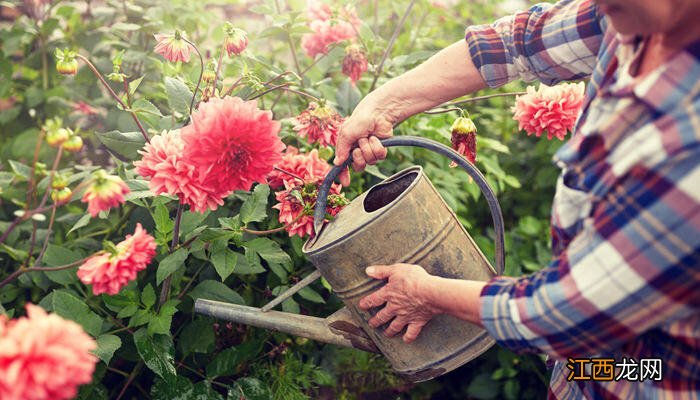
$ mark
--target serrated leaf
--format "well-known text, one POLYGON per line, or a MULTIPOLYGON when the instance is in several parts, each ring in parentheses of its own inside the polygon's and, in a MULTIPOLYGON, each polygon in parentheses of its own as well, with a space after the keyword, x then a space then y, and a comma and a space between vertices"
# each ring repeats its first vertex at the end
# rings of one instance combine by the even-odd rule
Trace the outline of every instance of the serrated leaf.
POLYGON ((253 240, 243 243, 243 246, 247 249, 253 250, 262 258, 269 262, 281 264, 286 264, 292 261, 291 260, 290 256, 281 249, 278 243, 266 238, 257 238, 253 240))
POLYGON ((239 362, 238 357, 239 359, 238 350, 234 347, 223 350, 206 366, 206 374, 209 379, 212 379, 221 376, 225 376, 232 375, 235 371, 235 369, 239 362))
POLYGON ((139 354, 146 365, 150 369, 160 377, 167 380, 171 380, 176 376, 176 372, 173 361, 174 354, 174 350, 172 338, 168 335, 157 335, 149 336, 145 327, 135 332, 133 336, 139 354))
POLYGON ((260 258, 257 253, 253 250, 245 249, 245 254, 243 258, 239 256, 237 265, 234 273, 241 275, 256 274, 262 273, 267 271, 261 264, 260 258))
POLYGON ((245 304, 244 299, 236 292, 223 283, 213 280, 204 280, 187 294, 195 300, 200 298, 205 299, 226 302, 230 302, 236 304, 245 304))
MULTIPOLYGON (((44 255, 43 260, 47 266, 54 267, 70 264, 83 258, 80 253, 53 244, 49 244, 44 255)), ((70 267, 70 269, 55 271, 45 271, 44 274, 52 281, 62 285, 68 285, 77 281, 76 269, 70 267)))
POLYGON ((134 94, 142 82, 145 77, 145 75, 131 81, 128 86, 129 88, 129 92, 132 96, 134 94))
POLYGON ((129 304, 120 310, 117 315, 117 318, 127 318, 133 316, 138 310, 138 306, 135 304, 129 304))
POLYGON ((192 93, 185 83, 177 79, 170 77, 166 77, 165 82, 166 92, 169 105, 173 110, 185 115, 189 114, 189 106, 193 95, 192 93))
POLYGON ((102 323, 102 319, 95 313, 91 311, 85 301, 78 298, 66 291, 62 290, 55 290, 52 296, 52 304, 53 312, 62 317, 74 321, 83 327, 84 330, 93 337, 97 337, 101 331, 102 323))
POLYGON ((211 260, 217 273, 218 273, 221 278, 222 282, 229 276, 233 273, 237 262, 238 255, 227 247, 218 251, 211 255, 211 260))
POLYGON ((151 400, 192 400, 192 395, 194 388, 194 386, 191 381, 184 377, 180 376, 176 376, 174 379, 164 380, 160 379, 156 379, 154 384, 151 388, 151 400))
POLYGON ((233 217, 229 217, 219 218, 218 221, 221 227, 227 229, 234 231, 238 230, 241 226, 241 224, 240 215, 238 215, 233 217))
POLYGON ((153 287, 151 284, 147 284, 144 288, 142 293, 141 296, 141 301, 147 309, 151 308, 155 303, 156 299, 156 295, 153 287))
POLYGON ((211 351, 215 345, 216 339, 215 333, 211 321, 206 319, 197 319, 185 326, 185 327, 180 335, 179 334, 177 345, 181 352, 185 355, 192 353, 207 353, 211 351))
POLYGON ((240 212, 240 218, 244 225, 252 222, 256 222, 263 221, 267 216, 267 205, 270 189, 268 185, 258 184, 254 189, 250 197, 248 197, 241 207, 240 212))
POLYGON ((162 200, 160 197, 157 201, 154 201, 155 207, 152 213, 153 218, 156 225, 156 229, 164 234, 168 234, 173 231, 174 226, 174 222, 170 219, 169 212, 162 200))
POLYGON ((141 132, 122 132, 114 130, 115 131, 104 132, 106 133, 94 132, 102 144, 114 154, 118 155, 128 160, 134 160, 139 158, 138 150, 141 150, 146 142, 141 132))
POLYGON ((250 377, 244 377, 235 381, 233 387, 229 390, 227 400, 269 400, 273 397, 269 387, 265 386, 260 380, 250 377))
POLYGON ((137 114, 138 118, 144 122, 151 128, 157 129, 162 118, 162 115, 159 109, 149 101, 144 99, 137 99, 132 105, 131 109, 137 114))
POLYGON ((29 180, 31 175, 31 167, 28 166, 19 162, 12 160, 7 161, 9 162, 11 168, 15 174, 25 179, 25 180, 29 180))
POLYGON ((164 258, 159 264, 156 274, 156 280, 158 286, 169 276, 178 269, 184 266, 184 262, 188 256, 189 252, 186 248, 180 248, 173 253, 164 258))
POLYGON ((78 220, 68 232, 68 233, 72 233, 72 232, 85 226, 89 223, 91 218, 90 214, 86 214, 81 217, 78 220))
POLYGON ((115 351, 121 347, 122 343, 121 339, 118 336, 109 334, 99 336, 96 340, 98 347, 93 353, 99 358, 106 364, 108 365, 115 351))
POLYGON ((158 334, 170 334, 170 330, 172 322, 172 318, 177 311, 176 305, 180 302, 177 300, 170 300, 161 307, 157 315, 151 317, 148 326, 148 331, 149 335, 158 334))

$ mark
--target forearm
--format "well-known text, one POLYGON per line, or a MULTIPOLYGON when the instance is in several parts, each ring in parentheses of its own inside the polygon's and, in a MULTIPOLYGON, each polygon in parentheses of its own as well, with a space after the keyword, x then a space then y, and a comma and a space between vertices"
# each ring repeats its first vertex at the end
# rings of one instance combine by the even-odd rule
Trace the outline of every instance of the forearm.
POLYGON ((465 41, 461 40, 440 51, 423 63, 411 70, 387 82, 369 95, 357 107, 367 107, 387 113, 395 124, 404 120, 411 116, 453 99, 485 88, 486 84, 472 61, 465 41))
POLYGON ((482 326, 480 315, 480 295, 482 290, 486 283, 477 281, 444 278, 436 276, 431 276, 428 288, 428 294, 429 302, 441 312, 473 323, 477 325, 482 326))

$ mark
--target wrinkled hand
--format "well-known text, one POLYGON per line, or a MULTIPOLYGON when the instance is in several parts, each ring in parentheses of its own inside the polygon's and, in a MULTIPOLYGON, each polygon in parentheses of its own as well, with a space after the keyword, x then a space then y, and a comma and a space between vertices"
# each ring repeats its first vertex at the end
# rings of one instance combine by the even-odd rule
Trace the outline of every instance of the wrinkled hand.
POLYGON ((341 126, 336 146, 336 155, 334 161, 334 165, 341 165, 349 156, 352 150, 353 170, 362 171, 368 164, 372 165, 386 158, 387 152, 386 148, 380 143, 379 139, 390 138, 393 134, 393 127, 395 118, 391 116, 389 112, 373 107, 371 99, 367 99, 360 103, 351 116, 347 118, 341 126))
POLYGON ((369 320, 369 325, 376 328, 392 320, 391 324, 385 329, 385 334, 390 337, 397 334, 407 327, 403 338, 404 342, 409 343, 415 340, 422 329, 434 315, 443 313, 432 304, 432 281, 435 276, 428 274, 421 266, 409 264, 395 264, 391 265, 378 265, 367 268, 367 275, 377 279, 388 279, 388 283, 373 293, 361 299, 358 306, 365 310, 387 304, 369 320))

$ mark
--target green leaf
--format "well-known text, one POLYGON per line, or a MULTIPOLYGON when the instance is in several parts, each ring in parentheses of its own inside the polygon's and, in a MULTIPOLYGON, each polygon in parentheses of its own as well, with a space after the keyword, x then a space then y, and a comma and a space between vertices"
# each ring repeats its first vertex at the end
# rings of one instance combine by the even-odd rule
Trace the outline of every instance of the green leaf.
POLYGON ((183 212, 181 221, 180 226, 180 237, 183 237, 197 228, 201 227, 199 226, 209 214, 210 212, 201 213, 195 212, 187 211, 183 212))
POLYGON ((325 301, 322 296, 315 291, 309 287, 308 286, 303 288, 297 293, 301 296, 301 297, 309 301, 316 303, 321 303, 321 304, 325 303, 325 301))
POLYGON ((290 256, 281 249, 278 243, 266 238, 257 238, 242 244, 247 249, 254 251, 262 258, 269 262, 281 264, 286 264, 291 262, 290 256))
POLYGON ((345 79, 347 80, 342 81, 336 93, 336 102, 338 105, 339 111, 344 115, 350 115, 356 106, 359 102, 361 98, 361 94, 356 86, 351 83, 350 79, 345 79))
POLYGON ((160 285, 164 280, 178 269, 184 266, 184 262, 188 256, 189 252, 186 248, 180 248, 173 253, 169 255, 160 262, 156 274, 156 279, 157 285, 160 285))
POLYGON ((127 318, 133 316, 138 310, 138 306, 135 304, 129 304, 120 310, 117 315, 117 318, 127 318))
POLYGON ((137 151, 142 149, 145 143, 145 140, 141 132, 122 132, 114 130, 115 131, 104 132, 106 133, 94 132, 98 138, 112 153, 120 156, 128 160, 134 160, 140 157, 137 151))
POLYGON ((185 83, 177 79, 170 77, 166 77, 165 82, 166 92, 169 104, 172 109, 183 115, 189 114, 189 106, 193 95, 192 93, 185 83))
POLYGON ((7 161, 9 162, 11 168, 15 174, 25 179, 25 180, 29 180, 29 179, 31 175, 31 167, 28 166, 19 162, 12 160, 7 161))
POLYGON ((148 125, 148 127, 157 129, 162 118, 163 117, 159 109, 149 101, 144 99, 137 99, 132 105, 131 109, 137 114, 137 117, 148 125))
POLYGON ((172 379, 167 380, 156 379, 154 384, 151 388, 151 396, 152 400, 191 400, 194 386, 187 378, 181 376, 177 376, 172 379))
POLYGON ((81 217, 78 220, 68 232, 69 233, 70 233, 85 226, 89 223, 91 218, 90 214, 86 214, 81 217))
POLYGON ((145 77, 145 76, 146 75, 142 76, 141 77, 131 81, 128 86, 129 88, 129 93, 132 95, 136 92, 137 88, 138 88, 145 77))
POLYGON ((269 400, 273 397, 269 387, 265 386, 262 382, 257 379, 249 377, 244 377, 235 381, 233 386, 228 393, 227 400, 269 400))
POLYGON ((474 380, 472 380, 467 389, 467 394, 471 397, 478 399, 492 399, 497 398, 499 391, 499 385, 491 379, 488 373, 483 373, 476 376, 474 380))
POLYGON ((218 221, 221 227, 233 231, 237 231, 240 227, 241 229, 241 224, 240 215, 233 217, 219 218, 218 221))
POLYGON ((148 331, 149 335, 158 334, 170 334, 170 330, 172 322, 172 318, 177 311, 176 305, 180 302, 177 300, 170 300, 161 307, 157 315, 151 317, 148 326, 148 331))
POLYGON ((174 353, 173 341, 170 335, 159 335, 149 336, 145 327, 135 332, 133 336, 138 352, 147 367, 163 379, 170 380, 176 376, 176 372, 173 361, 174 353))
POLYGON ((240 211, 240 219, 245 224, 262 221, 267 217, 267 205, 270 189, 268 185, 260 184, 255 187, 252 194, 242 205, 240 211))
POLYGON ((214 331, 211 320, 205 319, 197 319, 187 324, 178 338, 177 345, 180 351, 185 355, 192 353, 207 353, 213 350, 216 340, 215 332, 214 331))
POLYGON ((237 262, 238 254, 227 248, 224 248, 212 254, 211 259, 215 269, 221 278, 222 282, 233 272, 237 262))
POLYGON ((144 289, 141 295, 141 301, 147 309, 150 309, 155 303, 156 299, 156 295, 153 287, 151 284, 147 284, 144 288, 144 289))
POLYGON ((155 207, 153 213, 152 211, 152 216, 156 225, 156 229, 164 234, 168 234, 172 232, 174 228, 174 223, 172 219, 170 219, 169 212, 166 205, 164 203, 162 198, 158 198, 154 203, 155 207))
POLYGON ((221 376, 226 376, 234 374, 237 366, 239 363, 239 353, 235 346, 221 351, 206 367, 206 374, 209 379, 212 379, 221 376))
POLYGON ((98 347, 94 352, 95 355, 108 365, 115 351, 121 347, 122 343, 121 339, 118 336, 110 334, 100 335, 96 340, 98 347))
POLYGON ((260 258, 256 252, 246 248, 244 257, 239 256, 237 264, 235 270, 236 274, 240 275, 257 274, 261 273, 266 272, 266 269, 261 265, 260 258))
MULTIPOLYGON (((53 244, 49 244, 43 258, 44 262, 47 266, 54 267, 70 264, 83 258, 80 253, 53 244)), ((68 285, 78 281, 75 268, 71 268, 66 270, 52 271, 45 271, 44 274, 52 281, 62 285, 68 285)))
POLYGON ((187 294, 195 300, 199 298, 244 305, 245 303, 244 299, 236 292, 224 284, 214 280, 204 280, 187 294))
POLYGON ((74 321, 83 327, 84 330, 93 337, 97 337, 101 331, 102 325, 102 318, 92 311, 84 301, 76 297, 70 293, 64 290, 55 290, 52 296, 52 304, 53 312, 64 318, 74 321))

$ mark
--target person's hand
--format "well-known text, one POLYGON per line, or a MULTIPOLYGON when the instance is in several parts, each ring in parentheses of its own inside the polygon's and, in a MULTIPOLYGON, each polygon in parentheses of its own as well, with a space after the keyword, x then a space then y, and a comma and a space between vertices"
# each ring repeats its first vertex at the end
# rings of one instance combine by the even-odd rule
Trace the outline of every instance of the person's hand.
POLYGON ((341 165, 349 156, 352 151, 353 167, 354 171, 362 171, 368 164, 372 165, 386 158, 387 151, 378 139, 390 138, 393 134, 393 125, 398 122, 391 112, 373 106, 374 102, 369 96, 363 100, 356 108, 352 115, 345 120, 340 129, 335 151, 336 153, 334 161, 334 165, 341 165))
POLYGON ((443 313, 430 300, 434 294, 434 276, 427 273, 421 266, 409 264, 395 264, 391 265, 379 265, 368 267, 366 272, 370 276, 377 279, 388 279, 388 283, 373 293, 362 298, 359 303, 359 307, 365 310, 387 304, 368 321, 370 326, 376 328, 392 320, 391 324, 384 331, 386 335, 390 337, 397 334, 407 327, 403 338, 404 342, 409 343, 415 340, 422 329, 434 315, 443 313))

